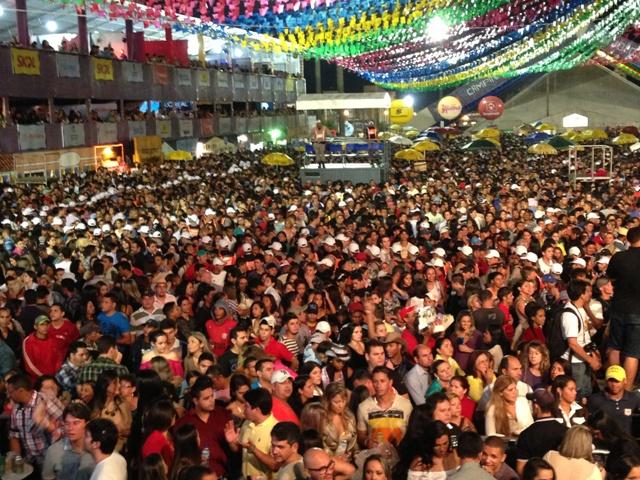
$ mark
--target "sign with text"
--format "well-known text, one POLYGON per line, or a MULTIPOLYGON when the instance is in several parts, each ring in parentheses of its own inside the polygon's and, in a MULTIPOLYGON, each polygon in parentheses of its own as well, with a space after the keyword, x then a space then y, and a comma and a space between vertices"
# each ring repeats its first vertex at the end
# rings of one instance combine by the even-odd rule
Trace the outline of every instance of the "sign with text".
POLYGON ((81 146, 85 144, 85 135, 84 124, 64 124, 63 127, 63 147, 65 148, 75 146, 81 146))
POLYGON ((142 136, 146 136, 146 121, 128 121, 129 131, 129 136, 130 138, 142 136))
POLYGON ((217 86, 220 88, 228 88, 229 86, 229 74, 224 72, 217 72, 217 86))
POLYGON ((38 51, 18 48, 11 48, 13 74, 30 75, 40 75, 40 60, 38 51))
POLYGON ((58 77, 75 78, 80 78, 80 72, 79 57, 76 55, 56 54, 56 62, 58 77))
POLYGON ((122 69, 124 78, 126 82, 133 83, 140 83, 144 82, 143 65, 140 63, 132 62, 128 62, 124 61, 126 62, 122 62, 122 69))
POLYGON ((253 75, 252 74, 249 78, 249 89, 252 90, 258 90, 259 88, 259 80, 257 76, 253 75))
POLYGON ((212 118, 203 118, 205 119, 200 119, 200 123, 201 135, 203 137, 209 137, 214 135, 214 123, 212 118))
POLYGON ((170 81, 170 71, 168 65, 158 64, 153 64, 153 71, 154 83, 162 85, 168 85, 170 81))
MULTIPOLYGON (((133 138, 134 146, 134 163, 155 162, 162 161, 163 156, 162 151, 162 139, 157 136, 137 136, 133 138)), ((133 124, 138 122, 129 122, 133 124)))
POLYGON ((172 125, 171 127, 172 122, 169 120, 156 120, 156 135, 162 138, 170 138, 172 131, 172 125))
POLYGON ((109 144, 117 142, 117 123, 105 122, 107 123, 97 123, 97 140, 98 144, 109 144))
POLYGON ((46 137, 44 125, 18 125, 19 143, 20 150, 24 151, 27 150, 31 150, 46 149, 46 137))
POLYGON ((191 69, 187 69, 177 68, 175 71, 177 83, 180 86, 191 86, 192 84, 191 73, 191 69))
POLYGON ((101 81, 114 81, 113 61, 109 59, 105 59, 93 58, 94 72, 94 79, 101 81))
POLYGON ((183 119, 179 120, 179 131, 180 137, 192 137, 193 135, 193 121, 189 119, 183 119))
POLYGON ((210 85, 210 75, 209 71, 205 70, 198 70, 197 78, 198 80, 198 86, 201 87, 209 87, 210 85))

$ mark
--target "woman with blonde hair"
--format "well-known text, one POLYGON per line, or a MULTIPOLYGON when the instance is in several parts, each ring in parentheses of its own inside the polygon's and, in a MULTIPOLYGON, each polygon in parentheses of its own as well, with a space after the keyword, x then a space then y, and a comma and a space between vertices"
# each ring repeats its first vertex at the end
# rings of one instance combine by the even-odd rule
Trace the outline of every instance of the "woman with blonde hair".
POLYGON ((520 359, 523 369, 523 376, 522 381, 526 383, 534 389, 537 386, 543 385, 545 386, 549 384, 549 380, 550 358, 548 348, 543 344, 534 340, 526 344, 523 349, 520 359))
POLYGON ((451 418, 450 423, 455 425, 459 427, 462 431, 477 431, 471 420, 462 415, 462 405, 460 397, 454 392, 451 391, 446 393, 448 399, 451 407, 451 418))
POLYGON ((198 370, 197 365, 200 355, 205 352, 212 353, 208 340, 202 332, 192 332, 187 339, 187 354, 184 360, 184 372, 188 372, 194 370, 198 370))
POLYGON ((561 443, 558 451, 552 450, 547 453, 543 458, 554 468, 557 480, 571 480, 575 479, 586 480, 601 480, 603 476, 602 472, 595 463, 592 454, 593 445, 592 447, 593 440, 591 432, 588 427, 581 425, 570 427, 561 443))
POLYGON ((486 413, 485 420, 485 432, 487 436, 499 434, 508 437, 516 437, 526 428, 533 423, 532 413, 527 400, 523 397, 518 397, 517 383, 513 378, 504 375, 497 378, 491 396, 486 413))
POLYGON ((315 430, 320 433, 324 431, 327 415, 327 412, 323 404, 319 402, 312 402, 306 404, 303 408, 300 417, 301 431, 310 430, 315 430))
POLYGON ((324 430, 320 431, 322 435, 325 450, 332 456, 340 456, 348 460, 352 459, 357 450, 356 421, 355 417, 351 411, 347 408, 349 397, 348 392, 344 385, 337 382, 332 382, 326 387, 323 399, 323 404, 327 415, 324 430))

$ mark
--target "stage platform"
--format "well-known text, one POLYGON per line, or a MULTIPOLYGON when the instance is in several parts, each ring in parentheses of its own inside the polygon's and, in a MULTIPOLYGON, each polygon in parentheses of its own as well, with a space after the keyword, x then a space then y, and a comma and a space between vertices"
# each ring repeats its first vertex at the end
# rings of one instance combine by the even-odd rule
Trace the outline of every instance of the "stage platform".
POLYGON ((387 168, 383 166, 376 167, 372 166, 368 163, 327 163, 324 168, 319 168, 319 165, 313 163, 302 167, 300 173, 302 183, 312 182, 315 183, 320 182, 322 183, 340 181, 349 181, 355 184, 360 183, 368 183, 373 180, 376 183, 381 183, 387 180, 387 168))

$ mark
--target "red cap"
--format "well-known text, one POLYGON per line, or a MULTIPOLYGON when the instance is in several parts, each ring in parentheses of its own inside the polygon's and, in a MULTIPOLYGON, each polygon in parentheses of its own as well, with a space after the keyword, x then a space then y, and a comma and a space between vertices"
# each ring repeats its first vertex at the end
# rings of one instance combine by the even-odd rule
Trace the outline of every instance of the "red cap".
POLYGON ((363 304, 360 302, 353 302, 349 304, 348 309, 350 313, 359 312, 363 312, 364 310, 363 304))
POLYGON ((404 319, 407 315, 412 314, 415 309, 415 307, 413 306, 409 306, 401 309, 399 312, 400 317, 404 319))

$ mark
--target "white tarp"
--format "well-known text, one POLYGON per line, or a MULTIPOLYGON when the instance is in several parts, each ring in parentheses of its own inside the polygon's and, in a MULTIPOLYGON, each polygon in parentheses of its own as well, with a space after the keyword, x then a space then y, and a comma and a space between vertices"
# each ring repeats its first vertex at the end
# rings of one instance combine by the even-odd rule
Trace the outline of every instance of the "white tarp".
POLYGON ((391 102, 391 98, 389 94, 385 92, 377 92, 373 93, 308 94, 299 95, 296 104, 296 110, 333 110, 356 109, 386 109, 390 108, 391 102))

